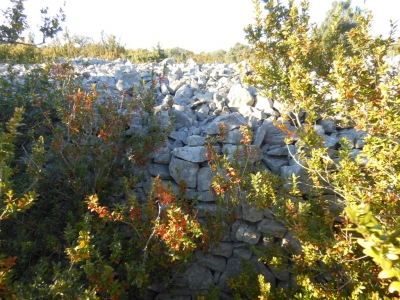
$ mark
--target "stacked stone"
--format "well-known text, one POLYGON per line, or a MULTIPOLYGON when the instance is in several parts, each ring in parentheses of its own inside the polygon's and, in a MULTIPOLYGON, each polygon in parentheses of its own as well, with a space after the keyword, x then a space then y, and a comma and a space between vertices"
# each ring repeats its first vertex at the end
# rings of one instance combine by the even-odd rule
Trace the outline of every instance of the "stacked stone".
MULTIPOLYGON (((280 129, 274 126, 274 118, 279 121, 286 108, 280 102, 261 96, 253 86, 247 87, 242 83, 243 76, 252 72, 251 68, 245 61, 238 64, 198 64, 191 59, 184 63, 175 63, 173 59, 167 59, 160 63, 150 63, 135 65, 125 59, 106 61, 98 59, 77 58, 71 61, 78 73, 82 74, 84 88, 90 89, 91 84, 108 87, 101 94, 100 101, 110 97, 120 102, 122 94, 132 94, 132 86, 149 88, 153 79, 156 83, 157 93, 156 118, 165 129, 171 124, 170 116, 174 117, 173 129, 165 143, 154 155, 145 173, 145 179, 135 187, 135 193, 139 199, 146 200, 151 188, 153 178, 157 176, 178 191, 178 182, 183 179, 187 184, 189 197, 198 200, 199 217, 216 210, 215 198, 211 190, 211 182, 213 175, 208 165, 205 143, 205 137, 219 134, 219 124, 225 124, 227 133, 222 152, 226 150, 232 161, 234 151, 240 146, 241 134, 239 127, 247 123, 254 133, 252 144, 253 155, 250 164, 260 162, 263 168, 284 178, 291 177, 294 173, 303 183, 308 181, 307 173, 296 162, 296 146, 297 136, 291 136, 292 145, 287 146, 284 141, 286 136, 280 129)), ((301 244, 283 224, 275 219, 273 213, 268 209, 261 211, 244 201, 237 213, 237 220, 226 231, 218 248, 212 249, 207 253, 196 253, 185 272, 175 275, 175 296, 171 296, 162 288, 162 284, 152 287, 149 293, 151 299, 195 299, 196 294, 207 291, 211 285, 220 287, 220 299, 232 299, 231 291, 227 284, 227 278, 241 273, 241 260, 250 261, 255 268, 273 287, 280 286, 287 287, 295 282, 288 271, 279 271, 259 261, 249 248, 255 245, 268 248, 279 243, 283 251, 295 254, 301 254, 301 244)), ((338 128, 333 117, 327 120, 319 120, 315 126, 316 132, 323 137, 333 160, 339 159, 335 155, 341 138, 346 138, 349 142, 354 159, 362 153, 365 133, 351 128, 338 128)), ((324 196, 331 204, 330 210, 340 209, 340 199, 328 190, 324 196)), ((139 116, 133 116, 129 130, 140 131, 143 123, 139 116)), ((400 57, 389 60, 392 66, 391 73, 398 74, 400 57)), ((32 66, 27 69, 21 65, 17 65, 12 68, 21 75, 28 73, 32 66)), ((0 76, 7 74, 7 65, 0 63, 0 76)), ((309 191, 305 184, 300 184, 298 189, 305 194, 309 191)))

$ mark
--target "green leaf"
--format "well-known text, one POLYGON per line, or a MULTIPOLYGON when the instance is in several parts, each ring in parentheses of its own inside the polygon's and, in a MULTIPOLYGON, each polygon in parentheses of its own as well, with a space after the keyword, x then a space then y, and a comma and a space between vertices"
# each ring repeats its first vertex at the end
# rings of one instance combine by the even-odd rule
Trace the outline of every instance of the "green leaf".
POLYGON ((391 283, 388 290, 389 290, 390 293, 393 293, 397 291, 400 291, 400 281, 395 281, 391 283))
POLYGON ((379 273, 378 278, 385 279, 394 277, 396 275, 396 271, 393 269, 389 269, 387 270, 383 270, 379 273))
POLYGON ((383 258, 380 264, 383 270, 388 270, 392 268, 393 264, 394 263, 390 260, 384 259, 383 258))
POLYGON ((373 258, 379 258, 380 256, 380 254, 375 248, 371 247, 372 248, 367 248, 363 250, 363 253, 373 258))
POLYGON ((386 255, 387 258, 391 260, 398 260, 399 258, 400 257, 396 254, 390 253, 386 255))

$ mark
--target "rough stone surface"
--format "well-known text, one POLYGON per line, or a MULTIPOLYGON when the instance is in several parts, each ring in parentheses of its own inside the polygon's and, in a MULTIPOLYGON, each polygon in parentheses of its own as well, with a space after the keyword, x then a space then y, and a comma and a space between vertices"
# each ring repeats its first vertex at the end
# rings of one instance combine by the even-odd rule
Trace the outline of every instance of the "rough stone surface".
POLYGON ((229 114, 215 118, 211 123, 206 126, 205 131, 206 133, 211 135, 216 134, 220 134, 220 129, 219 127, 221 123, 225 124, 228 131, 239 128, 242 125, 248 124, 245 118, 241 115, 237 113, 231 113, 233 114, 229 114))
POLYGON ((254 99, 247 89, 243 88, 240 84, 237 84, 232 86, 227 97, 227 99, 226 104, 232 109, 238 109, 244 105, 248 105, 252 106, 254 103, 254 99))
POLYGON ((204 167, 199 169, 197 181, 197 189, 200 191, 209 191, 211 186, 212 178, 213 177, 212 174, 211 169, 208 167, 204 167))
POLYGON ((219 286, 220 290, 224 292, 231 292, 231 290, 227 282, 228 278, 239 275, 242 272, 241 263, 240 259, 233 257, 229 257, 231 258, 228 258, 226 267, 223 273, 221 274, 218 286, 219 286))
POLYGON ((255 225, 242 222, 236 232, 236 237, 238 241, 242 241, 249 244, 254 245, 258 243, 260 239, 262 234, 258 231, 255 225))
POLYGON ((281 247, 290 253, 297 254, 295 255, 300 255, 302 252, 302 247, 299 241, 294 236, 292 232, 288 231, 287 231, 282 240, 281 247))
POLYGON ((233 245, 232 243, 222 242, 216 248, 212 248, 211 251, 212 254, 227 257, 231 257, 232 255, 233 249, 233 245))
POLYGON ((226 258, 225 258, 221 256, 210 255, 206 255, 206 256, 198 261, 198 264, 206 267, 210 269, 215 271, 222 272, 225 270, 226 264, 226 258))
POLYGON ((270 219, 264 218, 259 224, 258 222, 257 228, 260 232, 269 234, 270 235, 274 237, 276 237, 283 238, 287 232, 288 231, 287 229, 281 222, 270 219))
POLYGON ((149 164, 148 169, 150 175, 155 176, 159 176, 160 179, 172 179, 169 172, 169 168, 167 165, 159 164, 149 164))
POLYGON ((191 188, 196 188, 197 182, 197 175, 199 167, 198 164, 191 162, 185 161, 175 157, 176 156, 172 156, 171 161, 169 165, 169 170, 170 174, 175 181, 175 182, 179 183, 180 179, 186 182, 188 187, 191 188))
POLYGON ((195 147, 182 147, 176 148, 172 150, 171 154, 186 161, 198 163, 202 162, 207 161, 207 157, 206 155, 207 151, 206 147, 202 146, 199 146, 195 147))
POLYGON ((253 223, 261 221, 264 218, 262 210, 259 210, 255 205, 251 205, 245 201, 242 204, 242 209, 243 219, 247 221, 253 222, 253 223))
POLYGON ((187 279, 187 286, 192 290, 204 290, 208 289, 213 280, 213 277, 211 272, 207 267, 196 264, 192 264, 186 271, 184 275, 187 279))

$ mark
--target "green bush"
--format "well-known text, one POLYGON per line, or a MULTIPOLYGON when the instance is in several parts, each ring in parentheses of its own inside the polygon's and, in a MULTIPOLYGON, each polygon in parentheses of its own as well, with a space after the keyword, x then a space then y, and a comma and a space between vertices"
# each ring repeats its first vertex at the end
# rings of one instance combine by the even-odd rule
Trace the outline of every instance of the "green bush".
MULTIPOLYGON (((293 189, 287 193, 291 200, 286 202, 284 210, 277 208, 278 215, 302 243, 302 255, 287 257, 292 263, 297 285, 285 292, 287 298, 308 299, 388 299, 395 296, 394 292, 399 290, 400 252, 398 224, 400 209, 399 107, 400 103, 399 76, 388 71, 385 56, 393 42, 392 38, 372 37, 369 33, 371 13, 362 11, 355 15, 356 26, 348 31, 334 44, 321 44, 321 36, 313 34, 309 24, 308 1, 303 1, 297 7, 292 0, 287 7, 273 0, 265 0, 266 14, 264 18, 259 1, 254 1, 256 10, 255 23, 246 29, 247 38, 252 47, 254 75, 246 79, 248 83, 258 87, 268 96, 282 103, 289 112, 281 121, 288 121, 297 128, 296 134, 300 136, 297 153, 293 157, 308 173, 309 178, 305 181, 297 178, 292 184, 293 189), (315 133, 314 126, 319 120, 333 118, 338 126, 349 127, 365 131, 365 144, 360 155, 355 160, 353 151, 347 140, 342 140, 340 149, 334 154, 324 147, 324 138, 315 133), (335 216, 328 212, 326 194, 334 195, 343 201, 344 207, 335 216), (300 185, 307 187, 307 191, 295 189, 300 185)), ((331 36, 339 34, 339 27, 331 26, 331 36)), ((289 128, 277 121, 277 125, 290 134, 289 128)))
POLYGON ((36 298, 56 299, 61 298, 131 298, 145 291, 147 286, 154 282, 169 282, 169 273, 187 261, 205 235, 188 200, 183 196, 177 197, 171 189, 164 187, 160 180, 155 180, 154 190, 147 200, 136 198, 133 188, 142 178, 140 174, 149 157, 165 140, 170 128, 162 129, 153 112, 155 100, 154 86, 117 101, 103 97, 102 87, 83 91, 70 63, 47 64, 43 69, 38 69, 21 79, 11 72, 6 78, 2 78, 0 89, 2 93, 2 126, 0 132, 0 172, 1 226, 0 239, 1 297, 25 299, 36 298), (127 133, 128 121, 135 115, 143 120, 143 131, 127 133), (25 110, 16 106, 25 106, 25 110))

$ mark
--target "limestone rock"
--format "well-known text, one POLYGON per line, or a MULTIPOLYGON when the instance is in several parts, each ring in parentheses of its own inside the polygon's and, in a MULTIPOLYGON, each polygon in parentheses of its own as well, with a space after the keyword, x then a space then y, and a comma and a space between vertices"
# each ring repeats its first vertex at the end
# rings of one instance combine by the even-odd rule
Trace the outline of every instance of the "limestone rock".
POLYGON ((207 161, 207 155, 206 157, 207 149, 205 146, 199 146, 195 147, 182 147, 176 148, 172 150, 171 154, 186 161, 197 163, 207 161))
POLYGON ((197 187, 198 191, 209 191, 210 189, 213 176, 211 171, 210 167, 207 166, 199 169, 197 181, 197 187))
POLYGON ((205 130, 206 134, 210 134, 211 135, 216 134, 220 134, 220 130, 219 127, 221 123, 225 124, 226 126, 226 130, 228 131, 239 128, 241 126, 247 124, 247 122, 245 118, 239 114, 237 113, 231 113, 233 114, 229 114, 215 118, 211 123, 206 126, 205 130))
POLYGON ((274 237, 276 237, 283 238, 287 232, 288 231, 286 227, 280 222, 275 220, 264 218, 259 224, 258 222, 257 228, 260 232, 269 234, 270 235, 274 237))
POLYGON ((248 91, 248 90, 242 87, 241 84, 236 84, 231 87, 231 88, 227 97, 227 99, 226 103, 230 109, 236 109, 236 110, 245 105, 247 105, 252 106, 254 103, 254 99, 248 91))
POLYGON ((141 78, 140 74, 136 73, 131 74, 127 73, 129 74, 123 74, 116 84, 116 88, 120 91, 121 91, 132 88, 135 85, 138 90, 141 90, 142 85, 141 78))
POLYGON ((251 224, 248 224, 244 222, 242 222, 239 227, 236 233, 236 236, 237 240, 242 241, 249 244, 254 245, 258 243, 260 239, 262 234, 258 231, 256 226, 251 224))
POLYGON ((185 161, 175 157, 176 156, 172 156, 171 161, 169 165, 169 170, 170 174, 177 184, 181 180, 182 180, 188 184, 186 185, 190 188, 196 188, 197 182, 197 175, 199 168, 198 164, 191 162, 185 161))

